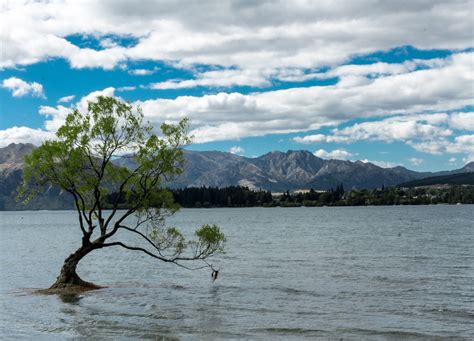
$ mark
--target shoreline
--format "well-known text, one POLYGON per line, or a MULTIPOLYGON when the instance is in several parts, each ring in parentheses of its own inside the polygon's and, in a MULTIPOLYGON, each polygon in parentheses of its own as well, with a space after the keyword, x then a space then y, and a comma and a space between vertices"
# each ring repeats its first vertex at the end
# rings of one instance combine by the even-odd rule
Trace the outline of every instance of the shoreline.
MULTIPOLYGON (((397 207, 401 206, 406 207, 431 206, 463 206, 474 205, 474 203, 458 203, 454 204, 448 203, 438 203, 434 204, 404 204, 382 205, 334 205, 312 206, 299 205, 287 206, 222 206, 198 207, 180 207, 180 209, 193 210, 225 209, 236 209, 259 208, 263 208, 267 209, 274 208, 341 208, 348 207, 346 208, 363 207, 397 207)), ((57 211, 64 212, 68 211, 77 212, 73 207, 68 209, 42 209, 8 210, 0 210, 0 212, 53 212, 57 211)), ((124 210, 127 208, 122 208, 119 210, 124 210)))

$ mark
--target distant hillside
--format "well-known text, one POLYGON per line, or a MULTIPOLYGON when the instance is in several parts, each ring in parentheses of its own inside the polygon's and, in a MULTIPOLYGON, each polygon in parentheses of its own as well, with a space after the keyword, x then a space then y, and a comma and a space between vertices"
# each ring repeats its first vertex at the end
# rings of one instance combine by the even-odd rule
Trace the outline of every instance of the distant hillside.
MULTIPOLYGON (((185 151, 186 162, 184 172, 180 177, 164 184, 171 188, 180 188, 210 186, 215 187, 244 186, 253 189, 261 189, 277 192, 282 192, 287 190, 308 189, 312 188, 322 190, 334 188, 342 183, 346 190, 355 189, 370 189, 393 186, 398 184, 433 176, 447 176, 459 173, 474 172, 474 162, 460 169, 435 173, 429 172, 416 172, 400 166, 392 168, 382 168, 374 164, 360 161, 326 160, 317 157, 309 151, 299 150, 285 152, 276 151, 254 158, 248 158, 225 152, 213 151, 185 151)), ((41 209, 72 208, 72 201, 65 193, 61 193, 57 188, 49 188, 40 196, 26 206, 15 201, 16 189, 21 181, 23 165, 23 156, 30 153, 36 147, 30 144, 11 144, 4 148, 0 148, 0 209, 6 210, 15 209, 41 209)), ((134 163, 133 156, 124 156, 113 161, 117 166, 132 167, 134 163)))
POLYGON ((429 177, 417 180, 406 182, 398 185, 398 187, 416 187, 438 185, 474 185, 474 172, 469 172, 467 173, 455 174, 429 177))
POLYGON ((33 199, 26 205, 16 200, 17 192, 17 187, 21 184, 23 167, 23 157, 31 153, 36 147, 31 144, 11 144, 8 146, 0 149, 0 210, 23 210, 71 209, 73 208, 73 202, 69 195, 61 191, 57 188, 51 187, 45 189, 44 193, 33 199))
MULTIPOLYGON (((210 186, 216 187, 241 186, 257 189, 263 189, 277 192, 300 189, 328 189, 333 188, 342 183, 346 189, 359 188, 366 188, 370 189, 385 186, 393 186, 399 183, 413 180, 432 175, 432 173, 421 173, 409 170, 403 167, 382 168, 373 164, 360 161, 326 160, 317 157, 308 151, 301 150, 295 151, 291 150, 287 152, 274 151, 255 158, 248 158, 224 152, 212 151, 185 151, 186 163, 184 173, 180 178, 168 183, 169 187, 176 188, 210 186)), ((128 167, 133 167, 134 159, 130 156, 116 160, 116 164, 128 167)))

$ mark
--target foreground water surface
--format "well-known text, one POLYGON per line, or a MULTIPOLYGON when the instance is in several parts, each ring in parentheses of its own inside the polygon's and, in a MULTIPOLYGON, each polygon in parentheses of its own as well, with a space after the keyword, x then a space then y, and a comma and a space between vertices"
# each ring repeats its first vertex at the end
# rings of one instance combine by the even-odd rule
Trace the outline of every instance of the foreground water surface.
POLYGON ((187 233, 206 222, 219 224, 228 237, 227 253, 213 261, 221 271, 219 280, 212 284, 209 271, 190 271, 155 261, 137 252, 109 248, 92 253, 83 260, 78 270, 82 278, 109 287, 75 296, 47 296, 31 294, 31 289, 48 287, 54 280, 65 257, 79 246, 80 236, 76 213, 71 211, 0 212, 0 338, 53 339, 77 338, 126 339, 304 339, 327 338, 392 340, 405 339, 429 340, 438 338, 474 339, 474 305, 474 206, 315 208, 184 209, 168 221, 172 226, 181 226, 187 233))

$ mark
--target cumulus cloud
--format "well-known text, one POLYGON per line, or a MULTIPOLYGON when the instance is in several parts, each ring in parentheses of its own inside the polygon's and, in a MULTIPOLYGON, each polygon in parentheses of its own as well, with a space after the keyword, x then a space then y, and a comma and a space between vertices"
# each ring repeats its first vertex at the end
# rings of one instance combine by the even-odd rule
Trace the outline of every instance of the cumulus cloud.
POLYGON ((321 158, 328 159, 335 159, 346 160, 350 158, 353 154, 343 149, 336 149, 331 151, 327 151, 323 149, 318 149, 320 150, 315 151, 314 155, 321 158))
POLYGON ((156 68, 152 69, 132 69, 127 72, 132 75, 143 76, 151 75, 155 73, 155 72, 159 70, 156 68))
POLYGON ((150 88, 155 89, 177 89, 190 88, 198 86, 213 87, 229 87, 238 85, 243 86, 261 87, 270 85, 270 83, 264 75, 254 70, 245 71, 239 70, 220 70, 218 71, 211 71, 203 72, 198 74, 199 79, 181 80, 171 80, 163 82, 150 84, 150 88))
POLYGON ((449 119, 449 123, 452 128, 463 130, 469 130, 474 131, 474 112, 458 112, 460 113, 455 113, 451 114, 449 119))
POLYGON ((233 154, 243 154, 244 150, 242 147, 238 146, 234 146, 230 148, 229 152, 233 154))
POLYGON ((96 101, 97 97, 101 96, 114 97, 115 95, 115 88, 113 87, 109 87, 102 90, 94 91, 83 97, 81 99, 77 104, 78 109, 83 112, 87 111, 88 103, 96 101))
POLYGON ((457 164, 457 158, 453 157, 451 157, 448 161, 448 162, 450 165, 454 165, 457 164))
POLYGON ((313 143, 351 143, 357 141, 365 140, 391 142, 398 141, 405 142, 415 140, 428 140, 441 138, 451 136, 454 132, 447 127, 439 124, 445 124, 448 120, 449 116, 444 113, 436 113, 436 114, 404 115, 402 116, 398 115, 381 120, 358 123, 341 129, 337 128, 332 130, 332 135, 319 134, 304 136, 298 136, 293 139, 295 142, 308 144, 313 143))
MULTIPOLYGON (((332 134, 316 134, 304 136, 298 136, 292 139, 298 143, 308 144, 319 143, 352 143, 356 141, 381 141, 389 143, 396 141, 404 142, 419 151, 431 154, 474 154, 474 144, 473 135, 457 135, 460 130, 473 130, 470 123, 474 116, 472 112, 448 113, 398 115, 380 120, 359 123, 343 128, 332 129, 332 134), (456 134, 452 129, 459 130, 456 134)), ((424 160, 411 157, 409 160, 412 165, 420 165, 424 160)))
POLYGON ((45 106, 40 106, 39 113, 47 118, 44 122, 45 129, 49 131, 54 132, 64 123, 67 115, 71 112, 70 108, 60 105, 55 107, 45 106))
POLYGON ((421 139, 419 140, 431 139, 434 137, 446 137, 452 135, 452 130, 430 124, 421 123, 416 119, 408 119, 401 117, 397 118, 391 118, 380 121, 358 123, 352 126, 341 129, 334 129, 333 131, 335 135, 347 137, 348 141, 369 140, 380 140, 388 142, 399 141, 406 141, 414 139, 421 139))
POLYGON ((365 83, 367 77, 374 78, 382 76, 386 76, 395 75, 412 72, 419 68, 431 68, 445 66, 446 60, 438 58, 423 60, 419 59, 411 60, 400 63, 375 62, 370 64, 348 64, 332 68, 324 72, 306 72, 300 69, 279 69, 274 76, 277 79, 291 82, 304 81, 314 79, 326 79, 338 77, 345 83, 365 83))
POLYGON ((474 155, 474 135, 458 135, 453 140, 443 139, 432 140, 420 142, 409 142, 410 145, 417 150, 428 153, 438 155, 445 153, 453 154, 460 153, 471 155, 474 155))
POLYGON ((31 143, 36 145, 40 145, 44 140, 49 139, 53 139, 55 136, 53 132, 41 130, 42 129, 34 129, 22 126, 23 127, 19 127, 15 126, 4 130, 0 130, 0 147, 5 147, 12 143, 31 143))
POLYGON ((13 97, 22 97, 26 96, 39 97, 45 98, 43 87, 42 85, 36 82, 31 82, 29 83, 21 79, 15 77, 11 77, 7 79, 4 79, 2 83, 2 87, 7 89, 11 92, 13 97))
POLYGON ((132 91, 136 90, 136 87, 134 86, 122 86, 124 87, 120 87, 116 89, 119 92, 132 91))
POLYGON ((93 49, 87 48, 83 48, 81 49, 77 48, 73 49, 74 53, 69 56, 70 65, 74 68, 102 68, 106 70, 112 69, 120 63, 127 59, 124 53, 126 50, 125 48, 116 46, 116 47, 109 48, 102 50, 97 51, 93 49))
POLYGON ((319 134, 313 134, 315 135, 299 136, 298 136, 292 139, 298 143, 306 144, 321 143, 338 143, 347 142, 349 141, 349 137, 343 136, 338 136, 319 134))
POLYGON ((474 134, 470 135, 463 135, 455 137, 454 142, 452 143, 448 143, 446 146, 446 151, 449 153, 465 153, 474 154, 474 134))
POLYGON ((464 164, 468 164, 469 163, 474 162, 474 154, 471 154, 467 156, 462 159, 464 163, 464 164))
MULTIPOLYGON (((324 1, 314 2, 263 1, 255 2, 227 1, 220 3, 213 1, 188 1, 185 6, 172 1, 144 1, 138 6, 125 0, 109 0, 94 2, 83 0, 65 0, 40 2, 14 1, 3 4, 0 13, 2 50, 0 58, 0 67, 10 67, 29 64, 56 57, 67 59, 73 67, 99 67, 110 69, 127 60, 159 60, 185 67, 196 65, 215 65, 242 70, 257 70, 265 74, 273 74, 279 70, 305 70, 341 64, 353 56, 409 45, 422 49, 452 49, 460 50, 472 47, 472 5, 470 0, 398 2, 349 1, 333 2, 324 1), (97 38, 103 50, 79 47, 68 41, 66 36, 75 34, 91 35, 97 38), (135 38, 136 44, 119 45, 120 39, 109 39, 110 35, 135 38)), ((379 64, 370 72, 395 74, 405 71, 379 64)))
MULTIPOLYGON (((71 112, 71 108, 62 105, 58 105, 54 107, 50 106, 40 106, 39 113, 47 118, 44 123, 44 126, 47 131, 54 132, 64 123, 67 115, 71 112)), ((94 91, 83 97, 73 106, 83 112, 87 112, 88 102, 93 101, 99 96, 114 96, 115 92, 115 88, 111 87, 98 91, 94 91)))
POLYGON ((421 165, 424 161, 423 159, 413 157, 409 159, 409 161, 412 165, 417 166, 421 165))
POLYGON ((392 162, 386 161, 374 160, 362 159, 364 160, 359 160, 365 163, 371 163, 382 168, 393 168, 399 166, 400 166, 400 164, 392 162))
MULTIPOLYGON (((461 126, 462 122, 469 122, 463 127, 469 127, 471 114, 467 113, 450 115, 439 111, 452 110, 474 103, 470 88, 474 80, 472 64, 473 53, 459 53, 447 58, 435 68, 419 70, 408 73, 368 80, 363 84, 337 84, 329 86, 313 86, 246 94, 221 92, 216 94, 200 96, 180 96, 174 99, 151 99, 132 103, 142 107, 147 120, 158 126, 160 122, 175 122, 186 116, 190 119, 190 127, 196 143, 237 139, 254 136, 259 136, 317 130, 324 126, 335 126, 353 119, 372 120, 343 128, 333 129, 332 134, 325 135, 319 134, 295 138, 295 142, 306 143, 347 143, 359 140, 406 141, 414 144, 434 137, 438 139, 453 136, 453 129, 461 126)), ((79 107, 86 108, 87 101, 99 94, 114 95, 116 89, 111 87, 98 92, 94 92, 79 101, 79 107)), ((40 112, 60 118, 62 114, 52 114, 53 111, 61 113, 63 108, 59 107, 43 109, 40 112)))
MULTIPOLYGON (((315 131, 324 126, 334 126, 355 119, 363 122, 349 127, 335 129, 332 133, 295 137, 295 141, 301 143, 348 143, 359 140, 404 141, 417 149, 435 153, 469 153, 469 147, 461 148, 460 144, 469 142, 455 136, 461 129, 463 134, 474 129, 473 113, 435 114, 430 113, 458 111, 474 103, 472 94, 474 53, 470 52, 460 53, 472 48, 472 5, 470 0, 398 2, 347 1, 337 2, 299 2, 277 1, 241 2, 188 1, 186 7, 171 1, 145 1, 138 6, 126 0, 108 0, 93 2, 87 0, 35 1, 11 1, 1 5, 0 12, 2 48, 0 52, 0 69, 27 65, 54 58, 64 58, 75 68, 97 67, 109 69, 135 61, 152 60, 187 69, 194 73, 193 79, 171 79, 146 85, 154 89, 184 89, 198 86, 219 88, 242 85, 261 88, 278 81, 338 78, 337 84, 329 86, 313 86, 246 94, 224 92, 202 96, 181 96, 174 99, 152 99, 133 103, 142 105, 147 119, 156 124, 162 121, 174 122, 185 116, 190 118, 191 130, 198 143, 280 133, 315 131), (362 65, 342 65, 354 57, 401 46, 412 46, 419 49, 447 49, 455 53, 450 57, 427 60, 413 60, 396 63, 375 62, 362 65), (76 45, 67 38, 72 35, 84 35, 98 41, 96 49, 76 45), (425 119, 401 119, 427 112, 425 119), (122 36, 134 43, 122 43, 122 36)), ((42 106, 39 112, 46 116, 45 129, 52 132, 62 123, 68 110, 62 104, 70 101, 58 101, 58 106, 42 106)), ((39 83, 28 83, 16 78, 9 88, 14 96, 45 96, 39 83)), ((155 73, 158 69, 135 68, 128 71, 131 75, 144 76, 155 73)), ((108 88, 99 93, 110 96, 121 91, 131 91, 134 87, 108 88)), ((85 108, 88 100, 96 96, 96 91, 75 104, 80 108, 85 108)))
MULTIPOLYGON (((419 70, 410 73, 372 79, 367 78, 367 82, 354 84, 340 83, 330 86, 315 86, 263 92, 244 95, 239 93, 221 93, 199 97, 191 96, 181 96, 174 99, 159 99, 135 102, 142 106, 145 114, 150 121, 177 120, 185 116, 190 118, 193 129, 197 129, 198 142, 205 142, 280 133, 316 130, 323 126, 329 126, 357 118, 367 119, 373 117, 394 116, 408 116, 425 112, 452 110, 474 103, 470 88, 474 79, 472 65, 473 53, 460 53, 448 58, 436 68, 419 70)), ((331 138, 325 138, 329 142, 342 142, 354 139, 386 139, 399 140, 417 136, 449 136, 453 132, 447 127, 438 127, 439 121, 447 121, 447 114, 425 114, 423 120, 409 120, 398 119, 388 120, 382 124, 369 122, 339 131, 331 138)), ((295 141, 305 143, 322 141, 323 136, 309 137, 299 137, 295 141)))
MULTIPOLYGON (((54 107, 50 106, 40 106, 39 113, 44 116, 45 116, 44 129, 35 129, 23 126, 19 127, 15 126, 4 130, 0 130, 0 147, 4 147, 12 143, 31 143, 39 146, 45 139, 54 139, 57 129, 65 122, 66 116, 73 110, 69 107, 66 107, 62 105, 58 105, 54 107)), ((93 101, 100 95, 107 96, 114 96, 116 90, 112 87, 110 87, 99 91, 95 91, 83 97, 72 106, 83 112, 87 112, 87 106, 88 102, 93 101)), ((67 97, 75 97, 73 96, 66 96, 67 101, 72 101, 72 98, 68 99, 67 97)))
MULTIPOLYGON (((294 141, 302 143, 348 143, 359 140, 400 141, 408 143, 416 149, 432 153, 438 153, 443 143, 454 135, 453 129, 469 128, 473 113, 459 113, 449 114, 439 111, 456 109, 473 103, 470 87, 474 80, 472 65, 473 53, 459 53, 436 63, 437 67, 368 80, 362 84, 337 84, 329 86, 315 86, 246 94, 222 92, 214 95, 194 96, 181 96, 174 99, 156 99, 133 102, 142 107, 147 120, 158 125, 161 121, 174 122, 189 116, 191 132, 195 137, 195 143, 237 139, 247 137, 317 130, 324 126, 335 126, 352 119, 372 119, 349 127, 333 129, 330 135, 319 134, 295 137, 294 141)), ((42 107, 40 112, 49 116, 45 126, 51 130, 63 121, 65 108, 60 105, 56 107, 42 107)), ((77 107, 86 109, 88 101, 100 94, 113 95, 117 89, 111 87, 90 94, 79 101, 77 107)))
MULTIPOLYGON (((58 105, 54 107, 50 106, 40 106, 39 113, 44 116, 45 116, 44 129, 35 129, 23 126, 21 127, 12 127, 4 130, 0 130, 0 147, 6 146, 12 143, 32 143, 39 146, 45 139, 54 139, 57 129, 65 122, 66 116, 73 110, 69 107, 66 107, 62 105, 58 105)), ((99 91, 95 91, 83 97, 72 106, 83 112, 87 111, 88 102, 96 100, 97 97, 101 95, 106 96, 115 96, 115 89, 110 87, 99 91)), ((67 100, 72 102, 72 98, 67 100)), ((70 98, 75 96, 66 96, 70 98)))
POLYGON ((58 101, 58 103, 68 103, 72 101, 75 97, 75 95, 69 95, 71 96, 67 96, 61 97, 58 101))

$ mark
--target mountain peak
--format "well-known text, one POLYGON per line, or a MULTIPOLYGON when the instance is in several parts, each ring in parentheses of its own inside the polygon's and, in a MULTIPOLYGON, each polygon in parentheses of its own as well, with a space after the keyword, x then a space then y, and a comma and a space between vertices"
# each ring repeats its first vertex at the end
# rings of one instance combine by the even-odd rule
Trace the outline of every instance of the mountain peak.
MULTIPOLYGON (((382 168, 372 163, 361 161, 326 160, 317 157, 308 150, 289 150, 284 152, 280 151, 274 151, 258 157, 248 158, 227 152, 215 151, 185 151, 185 157, 186 161, 184 174, 178 179, 168 184, 172 187, 190 187, 209 186, 224 187, 245 184, 249 186, 276 191, 281 191, 305 188, 325 189, 334 188, 340 184, 347 188, 373 188, 396 185, 400 183, 423 178, 429 176, 470 172, 474 172, 474 162, 467 163, 462 169, 435 173, 413 171, 400 166, 389 168, 382 168)), ((24 156, 32 152, 36 147, 31 144, 13 144, 0 149, 0 169, 22 169, 24 156)), ((127 167, 133 166, 133 157, 114 159, 115 164, 127 167)))
POLYGON ((466 164, 462 168, 463 171, 474 172, 474 161, 472 161, 466 164))
POLYGON ((22 163, 24 156, 29 154, 37 147, 30 143, 25 144, 23 143, 12 143, 7 146, 3 148, 0 148, 0 164, 7 163, 22 163))
POLYGON ((31 148, 36 148, 36 146, 30 143, 11 143, 5 147, 1 148, 0 149, 14 149, 31 148))

